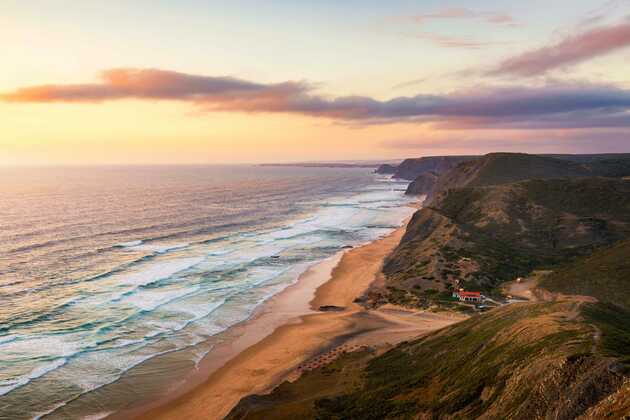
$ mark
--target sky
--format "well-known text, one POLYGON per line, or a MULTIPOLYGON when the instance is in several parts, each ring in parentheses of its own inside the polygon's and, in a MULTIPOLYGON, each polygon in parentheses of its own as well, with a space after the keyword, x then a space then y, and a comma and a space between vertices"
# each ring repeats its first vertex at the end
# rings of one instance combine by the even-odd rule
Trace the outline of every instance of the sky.
POLYGON ((494 151, 517 151, 535 153, 577 153, 630 152, 630 0, 433 1, 375 0, 159 1, 120 1, 2 0, 0 4, 0 165, 182 164, 283 162, 335 160, 379 160, 432 155, 479 154, 494 151))

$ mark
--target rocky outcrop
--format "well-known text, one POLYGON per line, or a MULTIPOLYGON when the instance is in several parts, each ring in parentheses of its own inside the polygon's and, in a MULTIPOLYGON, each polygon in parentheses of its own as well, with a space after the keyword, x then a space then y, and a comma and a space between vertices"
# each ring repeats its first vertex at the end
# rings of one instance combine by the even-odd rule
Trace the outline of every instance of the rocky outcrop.
POLYGON ((425 172, 417 177, 413 182, 409 184, 405 193, 407 195, 424 195, 431 196, 437 184, 438 179, 438 175, 433 172, 425 172))
POLYGON ((443 173, 453 168, 460 163, 476 159, 476 156, 435 156, 431 157, 424 157, 420 158, 406 159, 398 166, 396 171, 393 176, 395 178, 404 179, 412 181, 422 174, 430 171, 439 174, 443 173))
POLYGON ((374 172, 374 173, 381 174, 393 174, 397 171, 397 166, 389 164, 381 164, 374 172))

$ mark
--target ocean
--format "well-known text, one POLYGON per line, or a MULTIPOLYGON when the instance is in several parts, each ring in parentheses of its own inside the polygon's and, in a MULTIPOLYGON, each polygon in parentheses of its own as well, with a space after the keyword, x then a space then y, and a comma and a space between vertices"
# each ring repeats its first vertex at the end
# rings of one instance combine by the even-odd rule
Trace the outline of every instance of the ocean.
POLYGON ((403 206, 412 200, 402 193, 408 183, 373 174, 369 169, 241 166, 185 166, 34 168, 1 168, 0 211, 0 419, 45 418, 68 418, 79 412, 94 419, 128 405, 138 395, 152 387, 151 380, 136 373, 131 393, 129 377, 153 360, 173 355, 193 366, 212 350, 212 337, 247 319, 260 304, 296 281, 307 268, 349 246, 356 246, 387 235, 411 215, 413 209, 403 206))

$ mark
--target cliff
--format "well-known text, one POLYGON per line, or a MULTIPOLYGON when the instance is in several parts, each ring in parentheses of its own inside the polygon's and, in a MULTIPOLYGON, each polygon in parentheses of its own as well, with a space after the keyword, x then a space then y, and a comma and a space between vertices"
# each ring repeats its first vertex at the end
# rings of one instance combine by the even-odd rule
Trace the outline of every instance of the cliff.
POLYGON ((378 174, 393 174, 397 171, 397 166, 388 164, 381 164, 374 172, 378 174))
POLYGON ((496 185, 516 182, 529 179, 572 178, 593 176, 593 171, 585 165, 571 161, 534 155, 511 153, 491 153, 479 159, 461 164, 441 176, 436 187, 437 195, 450 189, 471 186, 479 186, 496 185))
POLYGON ((438 174, 429 171, 422 174, 417 177, 414 181, 410 183, 406 190, 405 195, 425 195, 429 196, 432 195, 438 181, 438 174))
POLYGON ((619 177, 630 176, 630 156, 625 154, 615 155, 553 155, 549 156, 518 153, 492 153, 475 160, 462 163, 444 173, 440 176, 434 189, 434 193, 428 199, 439 198, 439 195, 453 188, 486 186, 512 183, 524 180, 534 179, 576 178, 599 176, 608 177, 619 177))
POLYGON ((390 301, 394 297, 397 303, 425 303, 423 292, 429 290, 446 291, 458 284, 490 291, 498 284, 527 274, 536 267, 562 263, 576 256, 587 255, 596 247, 609 244, 630 236, 630 181, 606 178, 579 178, 575 179, 532 180, 493 186, 451 189, 436 203, 415 213, 400 244, 386 262, 384 268, 387 289, 382 291, 390 301))
POLYGON ((396 178, 404 179, 412 181, 421 174, 430 171, 439 174, 443 173, 453 168, 460 163, 472 160, 478 158, 475 156, 435 156, 431 157, 426 157, 409 159, 405 159, 397 168, 393 176, 396 178))

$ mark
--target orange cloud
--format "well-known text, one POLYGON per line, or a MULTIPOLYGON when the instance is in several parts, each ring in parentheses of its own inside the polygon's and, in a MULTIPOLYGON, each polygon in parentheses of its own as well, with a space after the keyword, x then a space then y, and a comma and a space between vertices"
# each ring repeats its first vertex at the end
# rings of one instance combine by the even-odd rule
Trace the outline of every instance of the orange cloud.
POLYGON ((101 73, 102 83, 83 84, 45 85, 20 88, 15 91, 0 95, 0 99, 9 102, 97 102, 110 100, 134 98, 139 99, 172 100, 181 100, 207 102, 214 100, 218 102, 226 98, 249 98, 253 100, 272 97, 279 98, 307 91, 309 87, 299 82, 287 82, 279 84, 261 84, 230 77, 215 77, 194 75, 157 69, 134 69, 118 68, 107 70, 101 73))

